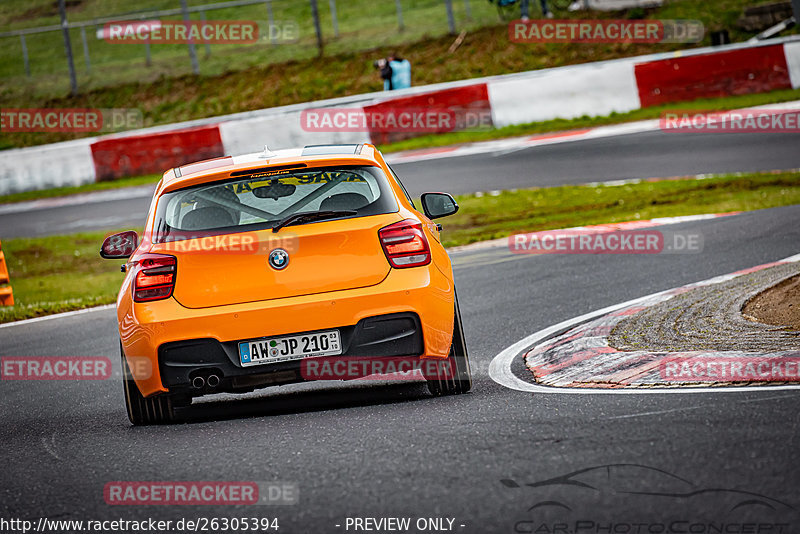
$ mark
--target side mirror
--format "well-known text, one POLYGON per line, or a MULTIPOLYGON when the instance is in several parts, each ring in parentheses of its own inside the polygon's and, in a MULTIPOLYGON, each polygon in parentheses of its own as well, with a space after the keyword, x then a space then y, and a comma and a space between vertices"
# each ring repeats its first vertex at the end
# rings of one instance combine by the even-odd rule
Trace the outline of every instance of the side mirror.
POLYGON ((459 208, 455 200, 449 193, 425 193, 421 195, 421 203, 425 214, 428 218, 433 219, 451 215, 456 213, 459 208))
POLYGON ((138 246, 138 234, 134 231, 126 231, 109 236, 105 239, 101 247, 100 256, 107 259, 125 259, 131 256, 138 246))

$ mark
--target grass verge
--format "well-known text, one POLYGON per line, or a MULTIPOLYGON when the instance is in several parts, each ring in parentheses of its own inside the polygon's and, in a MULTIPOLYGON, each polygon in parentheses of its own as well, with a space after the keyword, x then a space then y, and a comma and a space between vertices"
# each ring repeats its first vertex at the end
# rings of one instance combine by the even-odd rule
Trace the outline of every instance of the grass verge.
POLYGON ((695 180, 667 180, 610 186, 573 186, 505 191, 495 196, 462 196, 457 199, 460 206, 459 213, 444 220, 443 243, 448 247, 505 237, 514 233, 546 230, 623 221, 698 214, 754 210, 800 203, 800 171, 776 173, 746 173, 695 180))
MULTIPOLYGON (((502 192, 496 196, 463 195, 457 198, 461 208, 459 213, 445 220, 444 243, 448 247, 507 236, 517 232, 543 230, 657 217, 762 209, 800 203, 800 171, 769 174, 746 174, 715 177, 702 180, 675 180, 611 186, 570 186, 502 192)), ((114 302, 123 276, 119 271, 120 261, 102 260, 98 254, 99 244, 109 231, 52 237, 8 239, 2 243, 9 267, 16 305, 0 308, 0 322, 7 322, 114 302)))
POLYGON ((119 269, 122 261, 103 260, 98 253, 101 242, 109 232, 96 232, 60 236, 8 239, 1 242, 6 259, 16 304, 11 307, 0 307, 0 322, 7 322, 90 307, 114 302, 123 276, 119 269))

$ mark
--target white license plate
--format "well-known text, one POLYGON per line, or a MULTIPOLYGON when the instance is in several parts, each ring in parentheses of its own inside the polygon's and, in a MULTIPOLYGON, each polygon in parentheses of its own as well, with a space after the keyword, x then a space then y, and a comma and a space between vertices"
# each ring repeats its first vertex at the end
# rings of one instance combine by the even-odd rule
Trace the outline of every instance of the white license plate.
POLYGON ((250 366, 296 360, 305 358, 341 354, 341 343, 338 329, 310 334, 304 334, 252 340, 239 343, 240 363, 244 366, 250 366))

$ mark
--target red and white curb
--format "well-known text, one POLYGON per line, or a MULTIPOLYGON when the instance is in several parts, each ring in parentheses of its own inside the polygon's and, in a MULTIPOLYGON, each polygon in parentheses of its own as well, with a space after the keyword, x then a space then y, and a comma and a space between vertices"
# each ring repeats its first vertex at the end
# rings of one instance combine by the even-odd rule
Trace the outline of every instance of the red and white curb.
MULTIPOLYGON (((608 346, 607 337, 614 325, 629 315, 649 306, 654 305, 695 288, 721 283, 743 275, 777 265, 800 262, 800 254, 781 260, 645 296, 588 313, 562 322, 530 335, 500 352, 490 363, 489 376, 497 383, 512 390, 540 393, 589 394, 708 393, 797 389, 799 385, 760 385, 754 388, 741 386, 701 387, 679 387, 666 383, 661 387, 608 387, 607 383, 616 382, 634 386, 638 384, 652 383, 653 373, 658 374, 661 361, 675 357, 717 357, 729 359, 745 354, 732 352, 653 353, 637 352, 621 352, 608 346), (533 383, 522 380, 511 371, 512 362, 525 353, 528 365, 543 383, 533 383), (585 387, 588 381, 597 383, 597 387, 585 387), (568 387, 574 382, 581 382, 580 387, 568 387)), ((799 357, 800 352, 760 353, 759 357, 799 357)))

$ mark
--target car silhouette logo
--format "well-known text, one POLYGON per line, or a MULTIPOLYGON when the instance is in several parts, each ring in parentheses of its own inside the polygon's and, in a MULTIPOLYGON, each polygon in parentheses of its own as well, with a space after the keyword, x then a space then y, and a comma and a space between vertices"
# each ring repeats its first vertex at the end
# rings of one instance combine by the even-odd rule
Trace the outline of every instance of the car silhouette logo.
POLYGON ((288 264, 289 260, 289 256, 287 252, 283 249, 274 249, 269 255, 268 261, 271 267, 277 270, 281 270, 285 268, 288 264))
POLYGON ((499 480, 504 487, 514 489, 529 488, 532 505, 526 511, 540 513, 546 509, 573 511, 577 508, 585 508, 586 497, 605 495, 611 498, 603 502, 607 508, 611 502, 623 509, 631 503, 634 497, 647 498, 659 503, 659 508, 663 508, 672 503, 682 507, 690 500, 701 503, 701 509, 716 510, 725 515, 741 509, 760 509, 772 512, 791 512, 795 508, 787 503, 752 491, 721 487, 699 487, 690 481, 661 469, 638 464, 610 464, 585 468, 552 478, 528 483, 520 483, 512 479, 499 480), (564 497, 571 500, 555 500, 553 496, 564 497))

